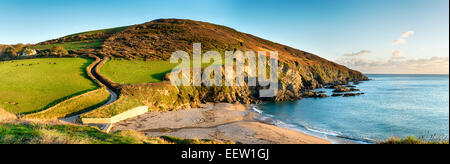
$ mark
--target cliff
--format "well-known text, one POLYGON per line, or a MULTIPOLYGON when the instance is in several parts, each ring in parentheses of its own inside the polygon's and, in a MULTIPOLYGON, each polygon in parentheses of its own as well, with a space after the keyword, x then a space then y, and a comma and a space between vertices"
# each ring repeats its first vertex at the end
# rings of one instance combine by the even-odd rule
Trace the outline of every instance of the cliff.
POLYGON ((106 56, 133 59, 160 60, 167 60, 174 51, 182 50, 192 54, 192 47, 194 43, 202 43, 202 52, 213 50, 223 53, 227 51, 239 50, 244 51, 250 50, 257 51, 279 51, 279 90, 277 96, 272 98, 260 98, 259 93, 260 87, 251 87, 247 86, 237 87, 175 87, 166 82, 155 84, 125 85, 120 87, 122 96, 135 99, 151 108, 164 110, 197 105, 202 102, 255 103, 263 101, 287 101, 301 99, 304 91, 323 87, 328 84, 346 84, 350 82, 365 80, 369 79, 363 74, 310 53, 279 44, 248 34, 242 33, 228 27, 197 21, 173 19, 160 19, 150 22, 133 26, 114 34, 105 41, 99 53, 106 56))

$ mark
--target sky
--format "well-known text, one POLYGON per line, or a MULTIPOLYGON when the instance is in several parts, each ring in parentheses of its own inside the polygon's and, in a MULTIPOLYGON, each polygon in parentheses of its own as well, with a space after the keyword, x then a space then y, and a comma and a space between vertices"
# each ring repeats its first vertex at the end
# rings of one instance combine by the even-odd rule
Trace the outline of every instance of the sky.
POLYGON ((203 21, 223 25, 279 43, 312 53, 346 66, 367 73, 406 74, 449 74, 449 0, 444 0, 78 0, 74 1, 62 0, 0 0, 0 44, 35 43, 79 32, 144 23, 158 18, 179 18, 203 21))

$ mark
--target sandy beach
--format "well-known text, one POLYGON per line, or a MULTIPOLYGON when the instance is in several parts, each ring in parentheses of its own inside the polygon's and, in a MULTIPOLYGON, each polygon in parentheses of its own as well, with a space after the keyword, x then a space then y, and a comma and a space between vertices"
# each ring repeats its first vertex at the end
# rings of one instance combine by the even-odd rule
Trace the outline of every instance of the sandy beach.
POLYGON ((308 135, 295 131, 271 125, 262 121, 258 120, 259 114, 250 110, 249 106, 238 104, 205 104, 200 108, 196 108, 176 111, 162 112, 151 112, 141 116, 114 124, 111 132, 130 129, 139 131, 150 137, 162 136, 165 135, 186 138, 213 139, 223 141, 232 141, 236 143, 247 144, 330 144, 329 141, 308 135))

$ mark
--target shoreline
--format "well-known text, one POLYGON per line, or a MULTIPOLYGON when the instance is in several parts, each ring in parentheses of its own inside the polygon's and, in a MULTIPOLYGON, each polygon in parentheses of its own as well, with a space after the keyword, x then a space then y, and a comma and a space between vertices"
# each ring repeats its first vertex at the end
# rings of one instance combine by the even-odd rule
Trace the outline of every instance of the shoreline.
POLYGON ((303 126, 299 126, 283 122, 283 121, 276 118, 275 119, 273 115, 267 114, 265 114, 262 110, 258 109, 256 105, 251 105, 251 110, 259 114, 260 115, 254 118, 268 124, 277 126, 283 128, 299 132, 308 135, 322 139, 326 140, 332 143, 333 144, 372 144, 370 141, 366 140, 360 140, 334 134, 330 134, 329 132, 324 132, 319 130, 311 129, 307 127, 303 126))
POLYGON ((330 144, 333 142, 321 138, 294 130, 274 125, 266 121, 259 119, 263 116, 252 110, 250 106, 239 104, 232 104, 220 103, 218 104, 205 104, 198 108, 174 111, 162 112, 152 112, 127 120, 114 124, 111 132, 123 130, 135 130, 140 132, 149 137, 164 136, 164 135, 185 138, 212 139, 226 142, 231 141, 240 144, 330 144))

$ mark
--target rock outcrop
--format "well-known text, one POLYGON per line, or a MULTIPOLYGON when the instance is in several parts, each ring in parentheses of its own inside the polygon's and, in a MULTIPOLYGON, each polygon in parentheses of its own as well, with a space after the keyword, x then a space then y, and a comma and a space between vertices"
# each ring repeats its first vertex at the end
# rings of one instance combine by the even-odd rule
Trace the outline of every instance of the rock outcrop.
MULTIPOLYGON (((238 50, 245 51, 249 50, 256 51, 277 51, 279 58, 279 76, 278 81, 279 85, 277 96, 270 98, 260 98, 259 93, 260 87, 243 86, 239 87, 177 87, 171 86, 166 82, 159 84, 138 85, 122 86, 122 93, 128 96, 133 97, 145 104, 150 104, 150 106, 169 107, 174 108, 175 104, 182 106, 189 104, 194 105, 202 102, 255 103, 265 101, 286 101, 297 100, 307 96, 302 93, 329 85, 346 85, 352 82, 356 82, 363 81, 368 79, 365 75, 357 71, 348 68, 307 52, 299 50, 263 39, 249 34, 242 33, 230 28, 218 25, 202 22, 188 20, 170 19, 161 19, 139 25, 135 25, 113 35, 106 40, 99 53, 108 56, 128 58, 143 58, 151 60, 166 60, 170 58, 171 53, 181 50, 192 54, 192 49, 193 43, 202 43, 202 52, 213 50, 223 53, 226 51, 234 51, 238 50), (168 93, 169 99, 162 100, 155 105, 153 101, 147 97, 155 97, 153 90, 157 87, 162 85, 168 88, 162 89, 161 93, 168 93), (162 106, 162 101, 168 103, 162 106)), ((314 94, 308 97, 329 97, 325 94, 314 94)), ((348 88, 342 91, 357 90, 348 88)))

